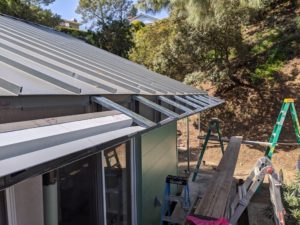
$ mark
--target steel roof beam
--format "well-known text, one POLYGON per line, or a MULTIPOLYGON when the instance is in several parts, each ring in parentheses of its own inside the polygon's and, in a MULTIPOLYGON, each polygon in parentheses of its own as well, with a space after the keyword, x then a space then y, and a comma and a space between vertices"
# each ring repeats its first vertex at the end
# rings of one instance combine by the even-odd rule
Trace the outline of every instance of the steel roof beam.
MULTIPOLYGON (((34 40, 34 44, 30 44, 36 46, 37 42, 42 43, 38 48, 44 48, 46 44, 48 49, 46 51, 48 52, 54 49, 59 52, 65 54, 65 58, 71 55, 77 58, 72 60, 73 61, 80 57, 81 64, 85 62, 93 65, 97 71, 104 68, 111 70, 114 68, 115 71, 109 71, 113 77, 118 72, 119 80, 126 77, 127 83, 131 81, 137 82, 138 84, 142 84, 144 89, 148 92, 153 93, 153 90, 167 94, 172 93, 172 89, 175 87, 178 92, 180 91, 182 94, 186 94, 191 93, 192 88, 185 86, 179 82, 169 79, 165 81, 165 76, 159 75, 162 77, 158 79, 155 75, 153 78, 147 74, 151 72, 145 69, 141 71, 137 71, 137 67, 141 70, 141 66, 125 60, 126 59, 118 59, 117 62, 112 54, 108 54, 102 50, 86 45, 85 47, 84 44, 76 40, 75 44, 71 42, 66 42, 62 36, 53 38, 47 33, 47 29, 41 31, 35 27, 25 26, 18 22, 14 24, 8 23, 3 17, 4 21, 0 21, 5 30, 12 30, 15 34, 17 31, 22 38, 27 31, 26 37, 26 41, 34 40), (57 48, 56 45, 62 45, 66 48, 57 48), (164 88, 158 88, 157 84, 164 85, 164 88), (36 32, 33 38, 31 34, 31 30, 36 32), (128 69, 128 73, 124 73, 128 66, 129 63, 130 69, 128 69), (145 75, 143 77, 144 81, 139 79, 141 75, 145 75), (163 82, 158 82, 156 81, 164 78, 163 82), (148 84, 154 82, 154 85, 150 85, 148 84), (38 39, 36 37, 42 37, 38 39), (102 65, 99 67, 99 63, 102 65), (123 67, 118 67, 121 65, 123 67), (102 56, 105 54, 105 57, 102 56)), ((54 31, 51 35, 57 36, 54 31)), ((199 90, 194 89, 196 94, 199 90)), ((152 75, 152 71, 150 75, 152 75)))
MULTIPOLYGON (((29 46, 22 44, 24 43, 19 43, 20 39, 24 41, 26 43, 32 45, 34 45, 34 43, 25 39, 25 38, 18 37, 12 34, 6 34, 18 40, 19 41, 15 41, 11 39, 5 39, 6 40, 21 47, 34 52, 51 59, 62 63, 66 65, 88 74, 97 78, 103 80, 107 82, 110 82, 116 85, 136 93, 140 93, 140 90, 135 86, 139 85, 129 81, 123 82, 124 78, 118 77, 115 79, 113 74, 110 74, 109 76, 102 73, 101 74, 82 66, 82 63, 78 62, 76 65, 76 60, 71 58, 70 57, 66 55, 60 54, 59 53, 49 49, 47 49, 47 52, 50 52, 54 54, 52 55, 47 53, 29 46), (56 57, 59 56, 63 58, 56 57)), ((35 46, 43 50, 44 46, 35 46)), ((6 33, 5 31, 1 29, 1 32, 6 33)), ((4 39, 3 37, 3 36, 0 37, 4 39)))
POLYGON ((180 117, 179 116, 178 114, 164 107, 149 100, 141 96, 134 96, 133 99, 159 112, 169 117, 176 118, 180 117))
POLYGON ((170 105, 183 111, 186 113, 192 113, 193 111, 193 110, 180 104, 179 103, 172 100, 168 98, 163 96, 159 96, 158 99, 170 105))
POLYGON ((206 103, 204 103, 201 101, 189 96, 185 96, 186 99, 193 102, 193 103, 197 103, 195 104, 202 106, 200 107, 205 107, 210 104, 206 103))
POLYGON ((213 96, 208 96, 211 98, 215 101, 218 102, 224 102, 224 100, 217 98, 213 96))
POLYGON ((79 94, 81 93, 81 89, 68 84, 52 77, 46 74, 40 72, 36 70, 26 66, 22 64, 0 55, 0 61, 4 63, 20 70, 30 75, 38 78, 45 81, 57 86, 61 88, 74 93, 79 94))
POLYGON ((174 96, 175 100, 180 101, 180 102, 193 107, 196 109, 201 108, 199 105, 193 103, 188 100, 183 98, 184 97, 174 96))
MULTIPOLYGON (((116 93, 117 91, 117 89, 107 86, 83 76, 58 66, 54 64, 50 63, 26 53, 14 48, 8 46, 2 43, 0 43, 0 47, 5 49, 16 54, 26 58, 27 59, 29 59, 42 65, 50 68, 54 70, 64 74, 64 75, 72 77, 81 81, 102 89, 107 91, 111 93, 116 93)), ((0 36, 2 39, 3 37, 0 34, 0 36)))
POLYGON ((132 118, 135 123, 143 127, 149 128, 152 127, 156 126, 157 124, 151 121, 132 111, 110 100, 104 97, 94 97, 93 96, 92 101, 108 109, 115 110, 119 111, 132 118))
POLYGON ((22 87, 8 81, 1 78, 0 79, 0 87, 8 91, 13 93, 14 94, 19 95, 22 91, 22 87))
POLYGON ((205 95, 194 95, 195 98, 200 100, 201 101, 202 101, 208 104, 213 104, 221 102, 219 101, 221 100, 216 101, 218 100, 211 98, 211 96, 205 95))
POLYGON ((204 95, 203 96, 199 95, 193 95, 192 97, 204 103, 204 104, 208 104, 208 105, 212 103, 213 102, 215 102, 210 99, 205 98, 203 97, 204 95))

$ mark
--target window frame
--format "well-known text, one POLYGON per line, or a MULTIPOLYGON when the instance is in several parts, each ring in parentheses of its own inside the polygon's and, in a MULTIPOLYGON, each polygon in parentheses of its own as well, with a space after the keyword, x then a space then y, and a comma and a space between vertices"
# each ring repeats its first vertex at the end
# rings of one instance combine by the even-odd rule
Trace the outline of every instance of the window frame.
MULTIPOLYGON (((127 210, 127 217, 128 219, 127 224, 137 225, 136 218, 137 218, 136 213, 136 194, 135 189, 136 191, 135 166, 135 153, 134 148, 133 139, 131 139, 127 141, 113 147, 112 148, 115 148, 123 144, 125 144, 126 152, 126 167, 128 167, 127 179, 129 179, 130 180, 126 182, 127 184, 127 193, 129 202, 127 210)), ((101 225, 107 225, 107 219, 106 192, 105 169, 104 164, 105 166, 105 160, 104 151, 111 149, 111 148, 108 148, 104 150, 99 154, 101 158, 102 159, 97 162, 100 162, 101 170, 99 178, 100 178, 99 181, 102 181, 101 188, 99 187, 100 188, 102 193, 101 198, 98 200, 102 202, 101 212, 102 218, 101 225)))

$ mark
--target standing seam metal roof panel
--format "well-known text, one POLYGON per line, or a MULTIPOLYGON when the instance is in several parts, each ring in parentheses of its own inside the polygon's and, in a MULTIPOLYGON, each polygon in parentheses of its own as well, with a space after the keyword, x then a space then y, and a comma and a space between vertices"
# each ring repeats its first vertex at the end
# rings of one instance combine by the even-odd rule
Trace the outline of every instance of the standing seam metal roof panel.
MULTIPOLYGON (((84 53, 88 54, 90 53, 85 51, 87 47, 91 47, 90 51, 91 50, 92 51, 96 49, 98 51, 99 49, 89 45, 85 45, 87 44, 77 39, 73 40, 76 42, 80 42, 81 43, 76 43, 76 45, 74 45, 73 41, 67 42, 68 43, 63 42, 59 42, 55 41, 56 45, 61 45, 59 44, 66 45, 67 48, 68 46, 68 50, 76 49, 79 52, 76 52, 77 56, 80 55, 81 52, 86 52, 84 53), (85 48, 80 48, 80 47, 83 43, 84 47, 85 48), (71 45, 71 46, 68 45, 72 44, 71 45)), ((118 63, 123 62, 127 64, 129 63, 130 65, 128 66, 133 66, 135 67, 140 65, 131 62, 125 59, 121 58, 119 58, 120 62, 119 60, 118 63)), ((106 57, 102 57, 101 59, 102 63, 106 58, 109 58, 109 56, 116 57, 116 56, 112 54, 102 50, 103 52, 107 54, 106 57)), ((40 35, 40 39, 38 40, 41 40, 45 38, 49 38, 49 36, 40 35)), ((90 59, 92 59, 96 56, 99 55, 99 52, 98 52, 91 56, 94 57, 90 59)), ((181 85, 183 85, 179 82, 177 82, 173 80, 169 82, 178 83, 181 85)), ((32 31, 28 34, 30 35, 36 30, 29 30, 32 31)), ((47 44, 51 42, 52 41, 53 43, 52 39, 49 39, 47 44)), ((24 30, 22 30, 22 35, 24 32, 24 30)), ((114 60, 111 60, 111 62, 114 62, 114 60)), ((145 68, 142 67, 143 71, 145 68)), ((164 78, 164 77, 165 76, 161 77, 164 78)), ((149 72, 151 71, 146 71, 149 72)), ((82 59, 84 59, 83 57, 82 59)), ((86 55, 85 56, 86 58, 86 55)))
POLYGON ((186 85, 162 75, 151 71, 142 66, 93 46, 73 37, 46 27, 27 22, 7 16, 0 15, 0 65, 1 63, 0 76, 3 82, 0 82, 0 96, 31 95, 90 95, 123 94, 162 95, 196 95, 207 94, 205 92, 186 85))

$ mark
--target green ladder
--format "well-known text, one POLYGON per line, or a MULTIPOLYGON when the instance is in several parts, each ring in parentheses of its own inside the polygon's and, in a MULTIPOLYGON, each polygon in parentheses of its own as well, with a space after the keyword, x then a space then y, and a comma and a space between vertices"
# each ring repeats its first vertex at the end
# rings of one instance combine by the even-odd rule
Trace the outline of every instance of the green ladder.
POLYGON ((269 141, 270 144, 267 148, 265 155, 266 156, 270 159, 271 159, 274 153, 283 125, 287 114, 289 110, 290 110, 292 117, 293 123, 295 130, 298 143, 300 147, 300 129, 299 122, 294 102, 294 99, 290 98, 286 98, 288 99, 284 99, 284 100, 279 116, 278 115, 277 121, 269 141))
POLYGON ((215 130, 217 131, 218 139, 219 143, 220 142, 222 154, 224 154, 224 147, 222 139, 222 137, 220 129, 220 120, 217 118, 212 118, 210 122, 209 123, 208 131, 201 151, 199 157, 196 167, 194 171, 192 181, 194 182, 196 178, 199 171, 200 166, 203 159, 204 154, 206 150, 208 142, 210 138, 212 131, 215 130))

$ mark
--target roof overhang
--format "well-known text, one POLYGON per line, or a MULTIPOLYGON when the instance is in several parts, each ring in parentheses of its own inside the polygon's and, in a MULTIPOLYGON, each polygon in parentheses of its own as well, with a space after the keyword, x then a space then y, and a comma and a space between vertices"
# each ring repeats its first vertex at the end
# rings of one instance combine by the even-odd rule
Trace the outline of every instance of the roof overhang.
POLYGON ((108 111, 47 119, 43 119, 32 121, 27 121, 0 125, 0 178, 11 176, 15 177, 9 182, 0 183, 0 189, 7 185, 11 185, 28 177, 34 175, 41 174, 50 170, 95 153, 105 149, 124 142, 136 135, 140 135, 145 132, 158 127, 222 104, 225 101, 206 95, 176 96, 157 96, 155 101, 137 95, 132 97, 133 101, 145 105, 153 110, 162 114, 164 119, 158 122, 150 120, 135 112, 130 110, 107 98, 102 96, 93 96, 92 102, 99 104, 104 108, 115 111, 108 111), (50 166, 46 164, 60 159, 60 162, 50 166), (97 150, 89 150, 97 146, 97 150), (27 170, 32 171, 36 172, 27 172, 27 170), (75 158, 72 156, 78 154, 75 158), (31 169, 36 167, 39 169, 31 169))
POLYGON ((150 100, 142 96, 135 95, 137 96, 133 96, 133 100, 150 108, 166 116, 167 118, 163 120, 158 122, 154 122, 115 102, 105 97, 101 96, 96 97, 92 97, 92 101, 100 105, 105 108, 112 110, 117 110, 132 118, 135 123, 147 129, 155 128, 155 127, 163 125, 201 112, 217 106, 224 103, 224 101, 220 99, 207 95, 199 95, 177 96, 156 96, 156 102, 150 100), (164 107, 161 103, 167 104, 169 107, 164 107), (170 107, 175 110, 170 110, 170 107))
MULTIPOLYGON (((59 124, 49 125, 42 124, 41 126, 34 127, 26 129, 16 130, 10 126, 11 131, 0 133, 0 177, 4 177, 11 174, 18 173, 30 168, 79 152, 83 150, 102 145, 111 141, 124 137, 130 137, 136 134, 145 128, 138 126, 132 126, 133 120, 129 117, 123 114, 111 113, 114 115, 107 115, 102 117, 85 119, 79 121, 65 122, 59 124)), ((29 122, 27 125, 32 126, 29 122)))

